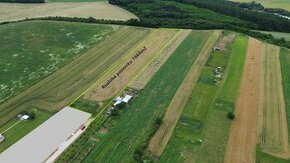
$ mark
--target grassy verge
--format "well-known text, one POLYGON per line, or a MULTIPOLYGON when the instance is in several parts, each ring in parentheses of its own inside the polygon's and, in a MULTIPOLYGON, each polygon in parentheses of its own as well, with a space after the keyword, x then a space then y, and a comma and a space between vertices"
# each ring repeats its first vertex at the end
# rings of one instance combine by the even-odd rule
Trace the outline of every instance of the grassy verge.
POLYGON ((247 44, 247 37, 243 36, 239 36, 235 42, 226 47, 227 50, 223 52, 214 52, 209 59, 200 76, 199 80, 192 93, 191 97, 188 101, 180 118, 173 134, 168 144, 160 158, 159 162, 180 162, 184 161, 191 162, 222 162, 226 147, 228 135, 231 123, 226 117, 227 112, 221 110, 215 109, 216 104, 215 100, 219 99, 235 102, 235 97, 228 98, 223 92, 227 91, 230 95, 237 96, 235 88, 239 86, 239 82, 241 77, 247 44), (213 72, 216 67, 222 67, 226 72, 226 78, 218 85, 214 84, 213 79, 213 72), (233 68, 234 65, 238 67, 233 68))
MULTIPOLYGON (((0 153, 15 143, 30 132, 41 124, 45 121, 52 116, 52 113, 42 110, 34 109, 30 109, 27 111, 32 112, 35 114, 35 119, 31 120, 23 121, 21 121, 2 135, 6 136, 4 141, 0 143, 0 153)), ((0 128, 0 134, 11 126, 19 121, 19 119, 17 118, 13 118, 7 123, 0 128)))
POLYGON ((257 148, 256 155, 256 163, 289 163, 289 160, 287 160, 280 158, 272 156, 268 154, 264 153, 258 149, 257 148))
POLYGON ((83 99, 78 99, 78 100, 74 102, 71 106, 71 107, 81 110, 85 112, 91 113, 92 115, 93 116, 97 114, 97 110, 99 109, 99 105, 98 102, 94 101, 87 100, 83 99))

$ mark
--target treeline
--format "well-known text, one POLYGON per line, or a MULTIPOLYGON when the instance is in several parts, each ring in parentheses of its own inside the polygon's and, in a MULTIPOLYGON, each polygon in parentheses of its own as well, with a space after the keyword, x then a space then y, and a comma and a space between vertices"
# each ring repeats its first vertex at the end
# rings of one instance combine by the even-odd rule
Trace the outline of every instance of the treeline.
POLYGON ((45 0, 0 0, 0 2, 4 2, 15 3, 45 3, 45 0))

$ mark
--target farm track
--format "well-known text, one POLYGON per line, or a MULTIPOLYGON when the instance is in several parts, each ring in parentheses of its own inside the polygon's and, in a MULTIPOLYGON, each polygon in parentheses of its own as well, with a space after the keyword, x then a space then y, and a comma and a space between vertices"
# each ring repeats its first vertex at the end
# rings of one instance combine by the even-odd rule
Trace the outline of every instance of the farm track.
POLYGON ((71 2, 59 2, 55 3, 48 3, 32 4, 10 3, 1 3, 0 8, 0 22, 9 21, 21 20, 27 18, 32 18, 52 16, 73 17, 80 17, 84 18, 93 17, 97 19, 114 20, 128 20, 132 18, 137 18, 135 15, 119 7, 109 4, 105 2, 81 2, 83 3, 75 2, 77 3, 71 2))
POLYGON ((109 99, 116 94, 134 78, 144 67, 146 65, 153 59, 156 55, 179 30, 171 30, 157 29, 146 41, 142 43, 128 55, 128 58, 126 58, 108 74, 102 80, 86 93, 84 95, 84 99, 92 100, 97 101, 105 101, 109 99), (116 77, 107 87, 103 88, 102 87, 110 78, 115 75, 116 77), (141 53, 136 59, 133 59, 134 56, 144 48, 146 46, 146 50, 141 53), (118 74, 118 73, 129 61, 133 61, 125 69, 118 74))
POLYGON ((282 84, 281 68, 280 64, 279 57, 280 48, 276 46, 268 44, 264 44, 262 72, 260 76, 261 80, 260 95, 260 104, 258 112, 258 143, 263 152, 279 157, 285 158, 289 158, 289 154, 288 131, 286 115, 285 106, 282 84))
POLYGON ((161 53, 159 57, 158 57, 151 63, 148 66, 135 80, 130 83, 129 87, 140 90, 141 88, 142 90, 154 75, 166 61, 188 35, 191 31, 192 30, 182 30, 179 36, 172 42, 170 46, 166 47, 161 53))
POLYGON ((231 162, 239 163, 243 163, 245 162, 250 163, 254 163, 256 159, 256 154, 257 130, 258 108, 260 76, 260 70, 262 62, 262 52, 261 50, 262 44, 260 41, 250 38, 245 62, 244 70, 239 91, 238 99, 237 100, 235 110, 236 119, 233 122, 231 128, 230 135, 225 158, 225 163, 233 163, 231 162))
POLYGON ((198 56, 194 63, 191 67, 182 83, 175 94, 168 108, 164 117, 161 125, 154 135, 151 139, 148 146, 147 151, 154 156, 159 157, 162 153, 166 146, 171 136, 185 106, 188 98, 189 98, 196 83, 203 67, 205 64, 214 45, 218 39, 222 31, 214 31, 211 36, 207 41, 198 56))
POLYGON ((0 105, 0 124, 3 124, 23 110, 32 107, 54 110, 58 110, 67 105, 82 93, 84 90, 95 82, 96 78, 99 78, 102 73, 121 57, 127 54, 127 52, 134 48, 151 31, 144 28, 122 27, 108 38, 79 57, 66 65, 51 75, 31 87, 20 93, 6 102, 0 105))

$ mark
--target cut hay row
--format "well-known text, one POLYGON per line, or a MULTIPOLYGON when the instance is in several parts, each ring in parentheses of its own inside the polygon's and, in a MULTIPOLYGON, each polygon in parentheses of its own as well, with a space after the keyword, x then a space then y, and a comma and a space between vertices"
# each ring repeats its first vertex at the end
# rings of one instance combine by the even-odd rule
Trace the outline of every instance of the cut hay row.
POLYGON ((257 122, 257 118, 259 101, 259 89, 262 58, 262 53, 261 49, 262 47, 262 43, 254 38, 250 38, 248 47, 244 69, 243 76, 242 78, 237 101, 235 108, 236 119, 232 123, 228 145, 226 154, 225 159, 225 163, 230 163, 234 162, 239 163, 247 162, 250 163, 254 163, 256 159, 256 148, 257 122))
POLYGON ((6 122, 11 118, 23 110, 32 107, 54 110, 60 109, 67 105, 77 97, 85 90, 96 81, 96 78, 99 78, 101 74, 115 62, 125 55, 142 41, 150 31, 150 30, 144 28, 122 27, 119 30, 96 46, 88 51, 59 70, 36 84, 22 92, 18 95, 4 103, 0 105, 0 125, 6 122))
POLYGON ((155 57, 158 53, 166 44, 179 30, 171 30, 159 29, 154 32, 152 36, 142 43, 133 51, 128 54, 128 57, 121 61, 121 63, 117 66, 108 74, 97 84, 87 92, 84 95, 84 99, 96 101, 105 101, 111 98, 117 93, 133 79, 136 75, 138 73, 143 69, 145 65, 151 61, 153 57, 155 57))
POLYGON ((282 84, 281 70, 279 58, 280 48, 274 45, 264 44, 263 50, 263 63, 260 76, 261 80, 260 85, 260 97, 259 101, 260 103, 258 111, 258 143, 261 150, 266 153, 285 158, 289 158, 288 128, 287 125, 285 106, 282 84))
POLYGON ((222 31, 214 31, 213 33, 207 41, 204 46, 191 68, 188 72, 183 82, 178 89, 173 98, 166 112, 161 125, 153 136, 150 141, 147 149, 151 155, 157 157, 161 157, 160 156, 168 142, 176 125, 185 105, 186 105, 187 100, 190 96, 193 89, 197 81, 203 67, 214 46, 220 35, 222 31))
POLYGON ((67 2, 63 3, 60 2, 56 3, 50 3, 32 4, 10 3, 0 3, 0 22, 9 21, 21 20, 27 18, 34 18, 51 16, 74 17, 80 17, 85 18, 92 17, 97 19, 114 20, 128 20, 132 18, 137 18, 135 15, 119 7, 111 5, 106 2, 87 2, 81 3, 67 2))

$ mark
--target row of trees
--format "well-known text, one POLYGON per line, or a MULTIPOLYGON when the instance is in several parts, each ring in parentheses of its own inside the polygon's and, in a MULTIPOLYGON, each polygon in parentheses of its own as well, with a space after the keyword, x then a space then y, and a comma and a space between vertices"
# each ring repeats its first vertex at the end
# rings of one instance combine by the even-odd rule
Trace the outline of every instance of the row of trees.
POLYGON ((45 3, 45 0, 0 0, 0 2, 4 2, 17 3, 45 3))

